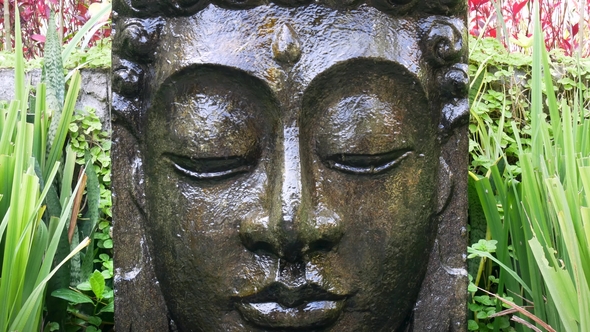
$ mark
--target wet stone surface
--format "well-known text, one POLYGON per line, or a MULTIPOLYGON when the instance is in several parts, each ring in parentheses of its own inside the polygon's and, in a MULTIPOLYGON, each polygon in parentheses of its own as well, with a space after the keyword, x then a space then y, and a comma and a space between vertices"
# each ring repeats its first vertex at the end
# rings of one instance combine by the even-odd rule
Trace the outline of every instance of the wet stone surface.
POLYGON ((114 1, 115 23, 113 86, 113 168, 116 316, 116 330, 129 331, 466 331, 466 275, 465 266, 466 185, 467 151, 466 120, 468 116, 464 6, 462 1, 276 1, 118 1, 114 1))

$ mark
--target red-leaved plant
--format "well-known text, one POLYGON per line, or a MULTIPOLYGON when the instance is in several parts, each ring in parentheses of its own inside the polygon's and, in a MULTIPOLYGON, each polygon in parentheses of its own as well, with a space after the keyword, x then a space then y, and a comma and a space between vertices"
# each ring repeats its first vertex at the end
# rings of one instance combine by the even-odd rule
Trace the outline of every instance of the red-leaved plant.
MULTIPOLYGON (((67 43, 75 34, 89 19, 89 7, 94 3, 100 3, 102 0, 62 0, 62 10, 59 9, 60 0, 8 0, 9 13, 10 23, 6 22, 4 16, 0 14, 0 50, 6 50, 5 39, 5 34, 7 30, 11 30, 11 40, 12 44, 10 48, 14 45, 14 34, 12 30, 6 28, 14 26, 15 3, 17 5, 20 13, 21 29, 23 37, 23 48, 24 56, 28 59, 42 56, 43 52, 48 19, 52 9, 56 16, 57 25, 62 27, 63 43, 67 43)), ((92 45, 103 38, 110 36, 111 30, 110 25, 106 25, 94 34, 88 45, 92 45)), ((0 0, 0 13, 4 13, 4 5, 7 0, 0 0)))
MULTIPOLYGON (((469 31, 473 36, 498 37, 512 51, 522 51, 522 47, 529 47, 532 35, 532 17, 531 12, 533 0, 468 0, 469 12, 469 31), (501 17, 505 25, 506 32, 496 11, 496 6, 501 9, 501 17)), ((566 55, 573 55, 580 50, 582 57, 590 57, 590 46, 586 40, 589 36, 590 14, 590 1, 576 0, 539 0, 541 24, 547 49, 562 49, 566 55)))

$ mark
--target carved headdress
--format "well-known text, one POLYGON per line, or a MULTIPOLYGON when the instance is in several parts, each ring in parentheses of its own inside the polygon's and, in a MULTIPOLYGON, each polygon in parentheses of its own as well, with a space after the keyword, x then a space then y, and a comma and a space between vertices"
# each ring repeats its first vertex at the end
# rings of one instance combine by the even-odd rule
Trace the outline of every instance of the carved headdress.
POLYGON ((422 13, 428 15, 440 15, 449 16, 465 14, 466 1, 450 0, 342 0, 277 0, 273 1, 263 0, 142 0, 115 0, 115 6, 119 14, 127 16, 141 17, 170 16, 189 16, 211 4, 224 8, 237 9, 244 9, 274 3, 281 6, 294 7, 315 4, 341 9, 348 9, 357 7, 362 4, 374 7, 389 14, 398 16, 413 13, 422 13))
MULTIPOLYGON (((115 13, 114 28, 115 32, 113 73, 114 93, 114 111, 136 119, 142 108, 133 97, 141 90, 145 89, 146 75, 154 75, 146 69, 153 60, 161 31, 167 20, 176 17, 191 16, 210 5, 237 10, 272 4, 289 8, 310 5, 319 5, 344 11, 366 6, 375 8, 382 12, 394 17, 412 17, 421 32, 421 49, 425 60, 420 66, 429 67, 427 71, 432 77, 423 77, 422 84, 430 87, 433 92, 441 96, 430 96, 440 98, 442 114, 441 127, 449 129, 457 124, 464 124, 468 119, 468 101, 466 97, 468 83, 466 38, 464 26, 465 2, 456 0, 368 0, 364 1, 306 0, 243 0, 115 0, 115 13)), ((448 136, 448 132, 441 132, 442 136, 448 136)))

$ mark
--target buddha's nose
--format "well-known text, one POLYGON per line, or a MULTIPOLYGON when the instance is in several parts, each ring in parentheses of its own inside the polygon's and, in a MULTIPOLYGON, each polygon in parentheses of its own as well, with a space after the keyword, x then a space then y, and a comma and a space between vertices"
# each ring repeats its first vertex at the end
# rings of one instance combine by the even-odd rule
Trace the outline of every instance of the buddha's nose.
MULTIPOLYGON (((315 195, 317 185, 313 173, 311 162, 302 162, 301 156, 302 152, 298 126, 284 128, 282 137, 277 145, 279 157, 274 159, 275 163, 269 167, 269 183, 267 188, 270 200, 268 207, 263 211, 246 216, 240 226, 240 232, 241 240, 248 249, 254 252, 277 256, 291 262, 300 261, 304 255, 320 251, 329 251, 334 249, 343 234, 342 225, 338 214, 323 203, 323 198, 315 195)), ((313 152, 303 151, 305 155, 313 152)))

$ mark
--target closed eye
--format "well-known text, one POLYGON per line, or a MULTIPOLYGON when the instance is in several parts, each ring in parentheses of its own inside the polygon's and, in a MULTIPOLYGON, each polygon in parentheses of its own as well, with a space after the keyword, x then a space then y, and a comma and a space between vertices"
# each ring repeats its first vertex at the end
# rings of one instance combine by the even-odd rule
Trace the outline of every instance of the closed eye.
POLYGON ((177 172, 197 180, 222 180, 244 173, 251 171, 254 166, 254 163, 241 156, 202 158, 189 158, 189 157, 166 153, 164 156, 172 165, 177 172))
POLYGON ((336 154, 329 156, 324 159, 327 166, 330 168, 347 173, 366 175, 377 174, 384 172, 397 166, 402 160, 411 155, 414 151, 407 149, 402 149, 382 154, 369 155, 353 154, 336 154))

